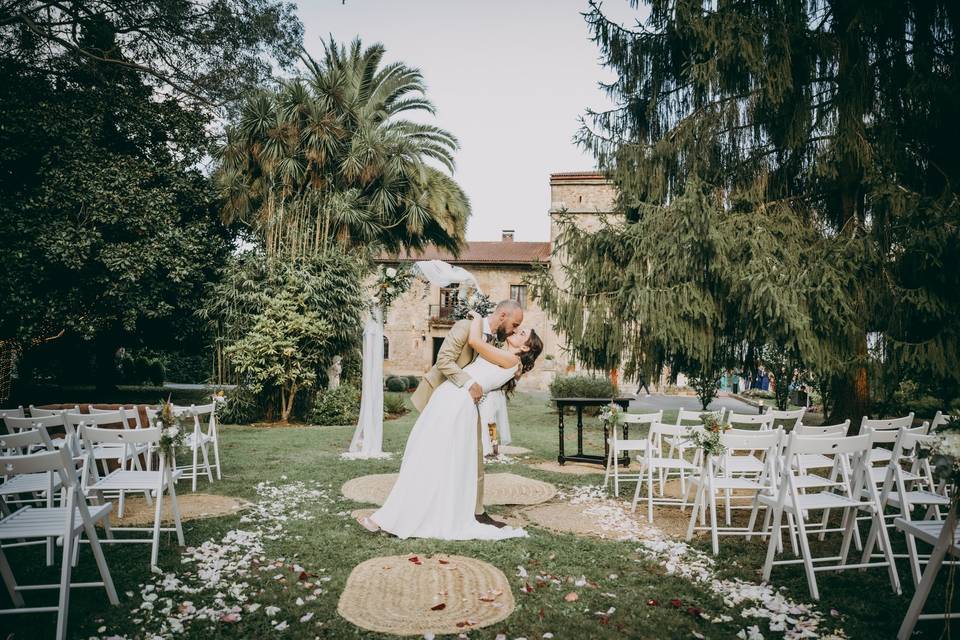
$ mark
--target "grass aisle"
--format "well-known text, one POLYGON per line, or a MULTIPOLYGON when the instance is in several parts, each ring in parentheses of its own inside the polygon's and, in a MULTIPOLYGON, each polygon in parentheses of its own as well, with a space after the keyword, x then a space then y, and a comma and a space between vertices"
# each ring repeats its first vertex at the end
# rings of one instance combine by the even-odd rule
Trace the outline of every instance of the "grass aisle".
MULTIPOLYGON (((668 573, 662 564, 639 552, 639 543, 582 538, 529 527, 531 538, 492 543, 402 540, 364 532, 353 522, 349 511, 369 506, 344 499, 338 491, 344 481, 361 475, 395 472, 415 414, 385 423, 384 449, 399 453, 392 460, 340 461, 339 455, 349 443, 353 427, 317 427, 259 428, 229 425, 222 428, 223 481, 199 490, 239 497, 258 504, 245 514, 185 523, 189 562, 184 564, 170 537, 165 535, 159 563, 166 576, 153 575, 148 568, 148 545, 111 545, 105 549, 122 604, 110 608, 102 589, 73 590, 70 611, 71 637, 144 637, 159 630, 184 638, 373 638, 381 636, 355 627, 336 615, 337 600, 354 566, 376 556, 412 554, 457 554, 485 560, 502 570, 513 585, 517 608, 509 618, 490 627, 468 632, 470 638, 542 638, 671 638, 735 638, 740 631, 757 623, 764 638, 782 637, 763 621, 741 617, 742 605, 730 609, 710 587, 668 573), (571 592, 578 593, 575 602, 564 598, 571 592), (529 582, 532 593, 520 589, 529 582), (198 612, 214 619, 197 619, 198 612)), ((894 596, 882 571, 821 574, 821 634, 841 626, 850 638, 893 638, 913 590, 904 563, 905 596, 894 596)), ((517 394, 510 407, 515 444, 533 450, 527 462, 556 458, 556 418, 539 397, 517 394)), ((724 540, 715 571, 719 577, 758 581, 765 545, 737 538, 724 540)), ((507 471, 550 482, 571 494, 577 486, 598 485, 601 476, 562 475, 517 464, 488 466, 488 472, 507 471)), ((0 629, 18 639, 52 636, 53 615, 0 616, 0 629)), ((40 547, 10 555, 20 582, 56 581, 56 569, 31 571, 27 567, 43 563, 40 547)), ((777 569, 774 583, 786 586, 789 599, 810 602, 800 567, 777 569)), ((83 549, 77 576, 89 580, 96 573, 88 549, 83 549)), ((942 627, 926 623, 921 637, 938 637, 942 627)), ((597 428, 585 443, 593 451, 601 446, 597 428)), ((698 540, 693 546, 709 553, 708 544, 698 540)), ((189 486, 181 482, 179 494, 189 494, 189 486)), ((496 507, 492 514, 510 512, 510 508, 496 507)))

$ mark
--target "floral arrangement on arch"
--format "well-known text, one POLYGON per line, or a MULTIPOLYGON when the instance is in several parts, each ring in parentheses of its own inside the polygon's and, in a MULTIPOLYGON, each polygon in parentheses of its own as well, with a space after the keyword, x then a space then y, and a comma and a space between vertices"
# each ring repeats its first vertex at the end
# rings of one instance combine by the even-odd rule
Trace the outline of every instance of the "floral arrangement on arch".
POLYGON ((373 303, 381 308, 385 316, 394 301, 408 290, 414 277, 408 266, 403 265, 396 267, 386 267, 381 265, 378 271, 377 278, 373 286, 373 303))
POLYGON ((937 477, 946 481, 951 487, 951 494, 956 501, 960 495, 960 417, 953 417, 948 421, 938 426, 934 431, 938 441, 925 454, 929 456, 931 464, 937 477))
POLYGON ((730 425, 725 425, 720 423, 715 414, 711 413, 703 413, 700 417, 703 424, 703 429, 693 431, 690 437, 690 441, 707 455, 715 457, 726 453, 726 448, 721 441, 721 435, 730 429, 730 425))
POLYGON ((159 404, 159 409, 153 420, 152 426, 161 429, 161 434, 158 444, 159 451, 169 460, 173 458, 175 448, 183 445, 186 431, 184 427, 182 416, 176 414, 168 397, 167 401, 161 400, 159 404))
POLYGON ((452 314, 452 318, 457 321, 470 317, 470 312, 475 312, 482 317, 486 317, 493 309, 495 305, 487 295, 475 290, 464 298, 458 296, 452 314))

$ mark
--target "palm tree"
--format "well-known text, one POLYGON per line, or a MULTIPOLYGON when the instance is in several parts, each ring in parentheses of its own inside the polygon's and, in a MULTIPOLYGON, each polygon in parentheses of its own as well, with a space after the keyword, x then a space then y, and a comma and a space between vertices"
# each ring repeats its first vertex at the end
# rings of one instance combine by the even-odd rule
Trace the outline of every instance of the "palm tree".
POLYGON ((224 200, 223 215, 226 221, 241 220, 261 233, 269 254, 282 249, 296 255, 322 252, 331 241, 345 247, 378 245, 388 250, 418 249, 431 244, 457 252, 461 246, 470 209, 469 200, 450 175, 458 142, 451 133, 432 125, 414 122, 400 116, 411 111, 435 112, 420 72, 399 62, 381 67, 385 47, 377 44, 365 49, 357 38, 347 47, 330 40, 319 63, 304 52, 305 74, 246 99, 238 121, 228 129, 226 142, 220 150, 216 181, 224 200))

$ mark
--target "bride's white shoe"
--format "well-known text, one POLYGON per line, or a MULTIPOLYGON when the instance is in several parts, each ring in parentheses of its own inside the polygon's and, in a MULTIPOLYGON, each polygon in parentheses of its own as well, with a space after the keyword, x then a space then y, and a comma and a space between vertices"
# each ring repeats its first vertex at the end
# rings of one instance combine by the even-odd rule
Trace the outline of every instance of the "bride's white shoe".
POLYGON ((380 527, 373 521, 367 516, 362 516, 355 519, 363 527, 370 532, 373 533, 380 531, 380 527))

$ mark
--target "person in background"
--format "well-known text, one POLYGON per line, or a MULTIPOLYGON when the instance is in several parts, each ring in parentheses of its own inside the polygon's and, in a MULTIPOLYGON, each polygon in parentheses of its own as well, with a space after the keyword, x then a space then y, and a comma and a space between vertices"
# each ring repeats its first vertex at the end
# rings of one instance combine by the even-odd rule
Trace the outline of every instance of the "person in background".
POLYGON ((641 389, 645 390, 646 397, 650 397, 651 393, 649 389, 647 379, 645 374, 641 373, 639 377, 638 385, 636 395, 640 395, 641 389))

